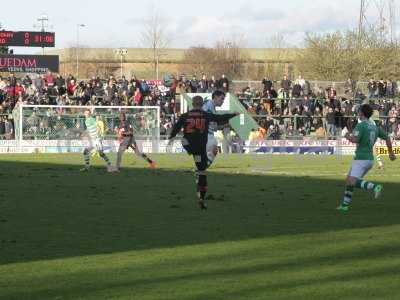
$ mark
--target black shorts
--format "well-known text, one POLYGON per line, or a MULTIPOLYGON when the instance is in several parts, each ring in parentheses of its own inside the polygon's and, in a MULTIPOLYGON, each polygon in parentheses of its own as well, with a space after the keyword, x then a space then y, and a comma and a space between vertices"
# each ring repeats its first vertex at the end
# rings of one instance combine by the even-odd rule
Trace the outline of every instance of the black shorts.
POLYGON ((189 145, 183 145, 183 147, 187 152, 188 154, 193 156, 194 160, 196 166, 198 171, 205 171, 208 167, 208 157, 205 149, 202 151, 198 151, 198 149, 191 149, 193 148, 189 145))
POLYGON ((120 142, 120 147, 122 147, 124 149, 129 149, 127 148, 132 147, 136 148, 136 142, 133 136, 124 136, 122 140, 120 142))

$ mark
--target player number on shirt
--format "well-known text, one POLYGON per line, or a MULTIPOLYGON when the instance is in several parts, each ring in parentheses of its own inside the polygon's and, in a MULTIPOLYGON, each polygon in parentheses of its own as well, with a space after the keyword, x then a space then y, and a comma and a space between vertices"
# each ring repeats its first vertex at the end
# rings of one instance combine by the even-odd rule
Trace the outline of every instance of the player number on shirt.
POLYGON ((198 130, 201 132, 203 132, 205 129, 205 119, 200 119, 202 118, 193 119, 193 118, 187 120, 186 132, 188 133, 192 133, 196 130, 198 130))

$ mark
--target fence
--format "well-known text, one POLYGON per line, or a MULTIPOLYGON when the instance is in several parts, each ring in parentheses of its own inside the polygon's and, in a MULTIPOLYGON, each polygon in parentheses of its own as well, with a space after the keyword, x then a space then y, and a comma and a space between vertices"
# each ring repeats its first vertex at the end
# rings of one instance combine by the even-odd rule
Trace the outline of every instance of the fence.
MULTIPOLYGON (((260 139, 283 140, 301 140, 305 138, 324 139, 337 139, 344 136, 346 132, 352 132, 358 122, 358 117, 353 115, 336 117, 334 122, 329 121, 325 116, 307 116, 297 115, 291 116, 279 115, 275 116, 257 115, 252 115, 261 125, 262 129, 257 132, 253 131, 248 138, 260 139)), ((375 123, 395 139, 400 140, 400 117, 379 116, 374 118, 375 123)))
POLYGON ((139 136, 159 137, 159 107, 137 107, 96 106, 92 107, 82 106, 45 106, 21 105, 14 109, 13 115, 17 138, 23 140, 41 139, 50 140, 79 138, 86 129, 84 112, 89 108, 93 110, 94 116, 97 120, 98 128, 101 128, 101 136, 106 139, 110 138, 115 139, 115 130, 119 125, 121 112, 125 113, 129 124, 133 127, 138 137, 139 136))
MULTIPOLYGON (((345 96, 347 88, 346 87, 346 82, 320 81, 312 80, 309 81, 311 90, 315 92, 319 90, 324 90, 330 87, 334 88, 339 96, 345 96)), ((234 92, 240 91, 248 87, 252 89, 263 91, 263 86, 261 81, 245 81, 233 80, 231 86, 231 91, 234 92)), ((355 89, 361 92, 366 95, 368 95, 368 82, 360 82, 362 81, 356 83, 355 89)), ((280 81, 273 81, 276 90, 280 89, 280 81)), ((348 97, 354 97, 351 93, 348 97)), ((397 86, 400 86, 398 83, 397 86)))

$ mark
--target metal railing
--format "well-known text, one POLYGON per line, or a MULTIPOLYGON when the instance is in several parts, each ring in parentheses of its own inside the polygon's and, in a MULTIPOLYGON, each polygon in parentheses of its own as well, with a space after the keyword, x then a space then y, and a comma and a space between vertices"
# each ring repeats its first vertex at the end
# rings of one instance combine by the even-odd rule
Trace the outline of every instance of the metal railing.
MULTIPOLYGON (((363 94, 367 95, 369 94, 367 81, 358 81, 352 86, 344 81, 328 81, 308 80, 311 90, 315 92, 320 89, 324 90, 330 87, 336 90, 337 94, 341 96, 345 96, 346 95, 350 97, 354 93, 358 90, 362 92, 363 94)), ((262 80, 257 81, 247 80, 233 80, 231 83, 231 90, 234 91, 241 90, 247 87, 258 90, 263 90, 262 80)), ((277 92, 281 87, 281 80, 273 80, 273 84, 277 92)), ((292 82, 292 87, 295 82, 295 78, 292 82)), ((396 82, 398 88, 400 84, 396 82)), ((397 90, 397 94, 400 92, 397 90)))
MULTIPOLYGON (((317 139, 336 139, 342 137, 347 132, 352 132, 358 122, 358 117, 354 115, 342 116, 334 118, 328 118, 325 116, 313 116, 293 115, 295 116, 279 115, 270 116, 262 115, 253 115, 260 125, 262 129, 260 134, 264 135, 265 139, 271 139, 275 140, 286 139, 292 139, 299 140, 310 137, 317 139)), ((378 116, 379 117, 372 117, 376 124, 395 139, 400 139, 400 117, 378 116)))
MULTIPOLYGON (((80 139, 86 130, 84 112, 85 106, 66 106, 62 107, 56 106, 31 106, 25 106, 21 109, 16 107, 15 122, 15 128, 19 127, 23 140, 64 140, 80 139), (22 111, 22 114, 18 111, 22 111)), ((159 108, 155 107, 136 107, 126 112, 127 121, 133 127, 137 137, 159 137, 158 118, 159 108)), ((120 125, 120 118, 119 107, 96 107, 95 115, 100 133, 104 139, 115 139, 116 135, 115 129, 120 125)))

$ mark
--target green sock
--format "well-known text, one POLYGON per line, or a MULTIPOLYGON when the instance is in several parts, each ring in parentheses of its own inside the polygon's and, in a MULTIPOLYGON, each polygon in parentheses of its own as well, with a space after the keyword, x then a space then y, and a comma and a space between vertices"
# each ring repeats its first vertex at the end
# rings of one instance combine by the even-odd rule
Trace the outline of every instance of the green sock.
POLYGON ((353 193, 354 187, 352 186, 346 186, 344 196, 342 203, 343 206, 349 206, 351 204, 352 200, 353 193))
POLYGON ((360 179, 358 179, 356 183, 356 187, 362 189, 369 191, 370 190, 374 190, 374 189, 376 185, 376 184, 360 179))

